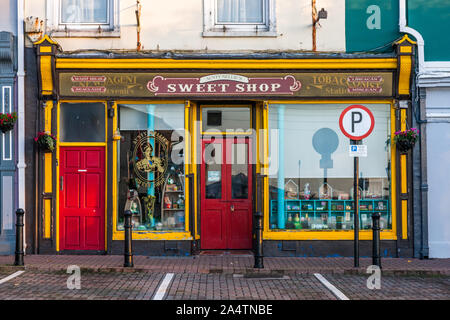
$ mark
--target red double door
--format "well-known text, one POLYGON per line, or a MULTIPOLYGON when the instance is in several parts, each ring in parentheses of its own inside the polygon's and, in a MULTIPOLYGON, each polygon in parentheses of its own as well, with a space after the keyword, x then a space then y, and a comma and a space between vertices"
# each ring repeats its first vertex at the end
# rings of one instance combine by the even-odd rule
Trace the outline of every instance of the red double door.
POLYGON ((105 151, 104 147, 61 147, 60 152, 59 168, 60 174, 59 189, 59 224, 60 246, 60 250, 105 250, 105 151))
POLYGON ((252 249, 252 186, 251 139, 247 138, 234 138, 224 139, 220 138, 202 139, 201 182, 201 249, 252 249))

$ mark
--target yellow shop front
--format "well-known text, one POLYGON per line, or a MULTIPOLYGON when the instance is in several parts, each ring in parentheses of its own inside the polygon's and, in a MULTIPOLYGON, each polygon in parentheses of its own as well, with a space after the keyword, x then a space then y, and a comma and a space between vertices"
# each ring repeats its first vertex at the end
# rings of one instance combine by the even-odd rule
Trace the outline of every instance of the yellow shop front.
POLYGON ((150 53, 139 58, 117 55, 113 58, 92 55, 86 56, 57 52, 55 43, 49 37, 37 44, 41 100, 43 105, 42 130, 55 134, 57 147, 54 153, 40 153, 40 187, 43 191, 38 199, 42 216, 39 228, 41 246, 51 252, 91 252, 119 254, 124 250, 124 210, 132 211, 134 253, 149 255, 180 255, 195 254, 202 250, 253 250, 258 244, 255 240, 255 212, 263 212, 263 249, 266 256, 351 255, 353 236, 353 161, 349 154, 350 140, 340 131, 339 118, 343 110, 353 105, 365 106, 373 113, 375 124, 372 134, 363 140, 369 153, 360 163, 360 236, 363 254, 371 238, 371 214, 378 211, 381 215, 381 236, 385 256, 395 256, 399 246, 410 248, 409 232, 408 155, 397 153, 392 134, 408 125, 410 109, 399 107, 399 101, 409 98, 411 70, 402 66, 412 61, 412 55, 400 55, 401 48, 413 46, 407 38, 397 43, 399 55, 341 58, 328 56, 276 59, 268 54, 264 59, 220 58, 207 57, 171 59, 156 58, 150 53))

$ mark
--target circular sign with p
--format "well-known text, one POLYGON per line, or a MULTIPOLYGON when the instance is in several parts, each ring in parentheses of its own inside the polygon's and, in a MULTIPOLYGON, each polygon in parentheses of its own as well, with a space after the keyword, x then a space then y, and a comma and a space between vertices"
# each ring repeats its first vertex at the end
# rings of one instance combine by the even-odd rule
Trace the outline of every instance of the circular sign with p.
POLYGON ((339 125, 341 130, 344 135, 353 140, 361 140, 365 138, 370 135, 373 130, 375 122, 374 117, 371 111, 366 107, 362 105, 351 105, 344 110, 341 114, 339 120, 339 125))

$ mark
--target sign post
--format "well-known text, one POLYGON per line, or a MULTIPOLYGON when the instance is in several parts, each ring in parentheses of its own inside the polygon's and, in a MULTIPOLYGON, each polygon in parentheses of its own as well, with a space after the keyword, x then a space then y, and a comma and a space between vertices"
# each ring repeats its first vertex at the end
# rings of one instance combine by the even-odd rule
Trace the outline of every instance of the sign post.
POLYGON ((354 267, 359 267, 359 200, 360 196, 359 187, 359 156, 367 157, 367 146, 362 145, 362 140, 371 134, 375 123, 373 114, 367 107, 360 105, 351 105, 342 112, 339 119, 339 125, 342 133, 350 139, 350 149, 349 155, 354 158, 354 183, 353 188, 354 210, 354 267))

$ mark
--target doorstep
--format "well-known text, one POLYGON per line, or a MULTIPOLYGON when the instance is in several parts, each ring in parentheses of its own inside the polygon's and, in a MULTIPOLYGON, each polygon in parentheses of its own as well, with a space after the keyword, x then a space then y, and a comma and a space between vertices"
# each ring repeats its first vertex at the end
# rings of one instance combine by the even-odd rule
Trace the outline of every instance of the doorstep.
POLYGON ((199 254, 197 255, 206 256, 249 256, 253 257, 254 255, 252 251, 250 250, 200 250, 199 254))

